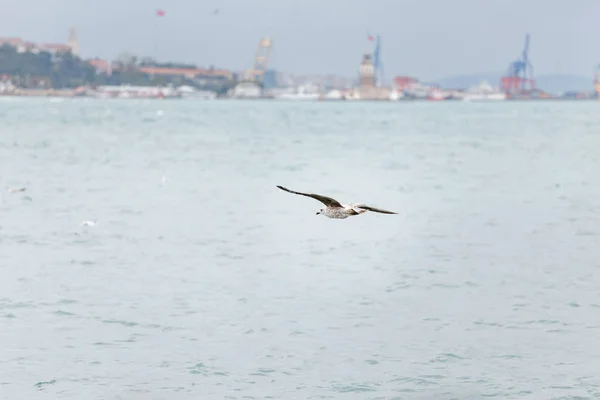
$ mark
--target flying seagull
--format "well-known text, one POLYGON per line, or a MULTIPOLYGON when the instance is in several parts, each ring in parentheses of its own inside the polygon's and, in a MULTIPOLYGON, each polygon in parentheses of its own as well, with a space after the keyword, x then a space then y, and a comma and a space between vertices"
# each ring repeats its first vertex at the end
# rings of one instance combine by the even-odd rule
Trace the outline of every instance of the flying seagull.
POLYGON ((398 214, 395 212, 389 211, 373 207, 360 203, 341 204, 336 200, 332 198, 317 194, 311 194, 298 192, 290 190, 282 186, 277 185, 278 188, 284 191, 295 194, 313 198, 321 202, 327 206, 318 211, 315 215, 323 215, 329 218, 338 219, 344 219, 350 216, 359 215, 367 211, 376 212, 386 214, 398 214))

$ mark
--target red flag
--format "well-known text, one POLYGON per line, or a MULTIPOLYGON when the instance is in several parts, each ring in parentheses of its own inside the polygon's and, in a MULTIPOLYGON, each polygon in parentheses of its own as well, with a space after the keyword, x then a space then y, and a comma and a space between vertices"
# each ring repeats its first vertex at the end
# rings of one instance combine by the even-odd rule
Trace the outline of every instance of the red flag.
POLYGON ((159 8, 156 12, 156 15, 159 16, 163 16, 165 15, 165 11, 160 9, 159 8))
POLYGON ((373 41, 374 39, 374 37, 370 35, 369 34, 368 39, 369 41, 373 41))

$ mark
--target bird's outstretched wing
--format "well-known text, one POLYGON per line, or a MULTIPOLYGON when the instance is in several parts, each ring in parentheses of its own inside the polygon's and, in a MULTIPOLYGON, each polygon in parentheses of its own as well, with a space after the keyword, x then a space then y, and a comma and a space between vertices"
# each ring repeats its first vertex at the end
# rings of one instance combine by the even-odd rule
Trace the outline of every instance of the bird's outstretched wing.
POLYGON ((364 204, 357 204, 359 205, 355 205, 355 207, 373 212, 376 212, 386 214, 396 214, 398 213, 382 209, 369 206, 368 206, 364 204))
POLYGON ((278 185, 277 186, 278 188, 287 192, 299 195, 310 197, 319 201, 326 205, 328 207, 342 207, 342 205, 336 200, 335 199, 317 194, 311 194, 298 192, 290 190, 282 186, 278 185))

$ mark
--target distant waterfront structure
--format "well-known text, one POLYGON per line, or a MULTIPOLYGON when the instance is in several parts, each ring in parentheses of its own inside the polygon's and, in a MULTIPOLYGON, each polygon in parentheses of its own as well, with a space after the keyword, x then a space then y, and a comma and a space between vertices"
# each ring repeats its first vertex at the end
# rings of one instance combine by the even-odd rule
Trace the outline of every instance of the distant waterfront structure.
POLYGON ((595 92, 597 97, 600 98, 600 79, 599 75, 600 71, 600 64, 596 66, 596 69, 594 75, 594 86, 595 92))
POLYGON ((71 53, 77 57, 79 53, 79 45, 76 32, 74 28, 71 28, 68 41, 66 44, 49 43, 37 43, 25 40, 19 37, 0 37, 0 46, 7 45, 14 47, 18 53, 30 53, 37 54, 41 52, 47 52, 53 55, 64 53, 71 53))
POLYGON ((263 85, 265 89, 270 89, 274 88, 278 86, 278 76, 277 71, 276 71, 272 69, 266 69, 264 73, 263 81, 263 85))
POLYGON ((375 67, 370 54, 366 53, 363 57, 363 59, 359 68, 359 83, 361 87, 366 87, 370 88, 375 86, 375 67))
POLYGON ((270 53, 273 42, 271 38, 266 37, 260 39, 257 48, 255 56, 254 67, 253 69, 245 70, 243 73, 243 80, 248 81, 252 81, 257 82, 262 84, 264 79, 264 75, 267 68, 270 53))
POLYGON ((359 68, 359 83, 358 87, 351 90, 346 99, 353 100, 389 100, 393 97, 396 97, 398 94, 390 88, 381 86, 376 86, 375 66, 372 57, 370 53, 365 53, 359 68))
POLYGON ((79 42, 77 34, 77 31, 75 27, 72 27, 69 32, 69 35, 67 43, 71 50, 71 53, 76 56, 79 57, 79 42))
POLYGON ((172 79, 179 77, 196 80, 202 84, 221 83, 227 81, 232 80, 233 74, 230 70, 210 68, 209 69, 189 68, 156 67, 138 67, 139 71, 152 76, 164 76, 172 79))
POLYGON ((535 82, 533 68, 529 58, 529 51, 530 35, 526 33, 524 47, 520 58, 510 63, 506 73, 500 80, 500 86, 504 92, 511 96, 519 96, 534 91, 536 87, 535 82))
POLYGON ((381 38, 378 34, 375 39, 375 48, 373 52, 373 61, 375 80, 375 86, 380 86, 384 85, 385 81, 384 73, 383 68, 383 63, 381 57, 381 38))
POLYGON ((394 79, 394 83, 397 90, 402 91, 402 92, 410 90, 418 83, 418 79, 413 77, 407 76, 396 76, 394 79))

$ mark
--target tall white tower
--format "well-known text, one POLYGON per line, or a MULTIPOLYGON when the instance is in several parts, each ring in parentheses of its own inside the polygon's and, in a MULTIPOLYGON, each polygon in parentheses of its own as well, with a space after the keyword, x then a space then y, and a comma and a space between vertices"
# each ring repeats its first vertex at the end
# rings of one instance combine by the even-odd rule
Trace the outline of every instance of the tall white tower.
POLYGON ((75 56, 79 56, 79 43, 77 35, 77 32, 75 27, 71 27, 69 32, 69 36, 67 44, 71 49, 71 53, 75 56))
POLYGON ((363 60, 359 68, 360 82, 361 87, 375 87, 375 68, 370 54, 366 53, 363 58, 363 60))

